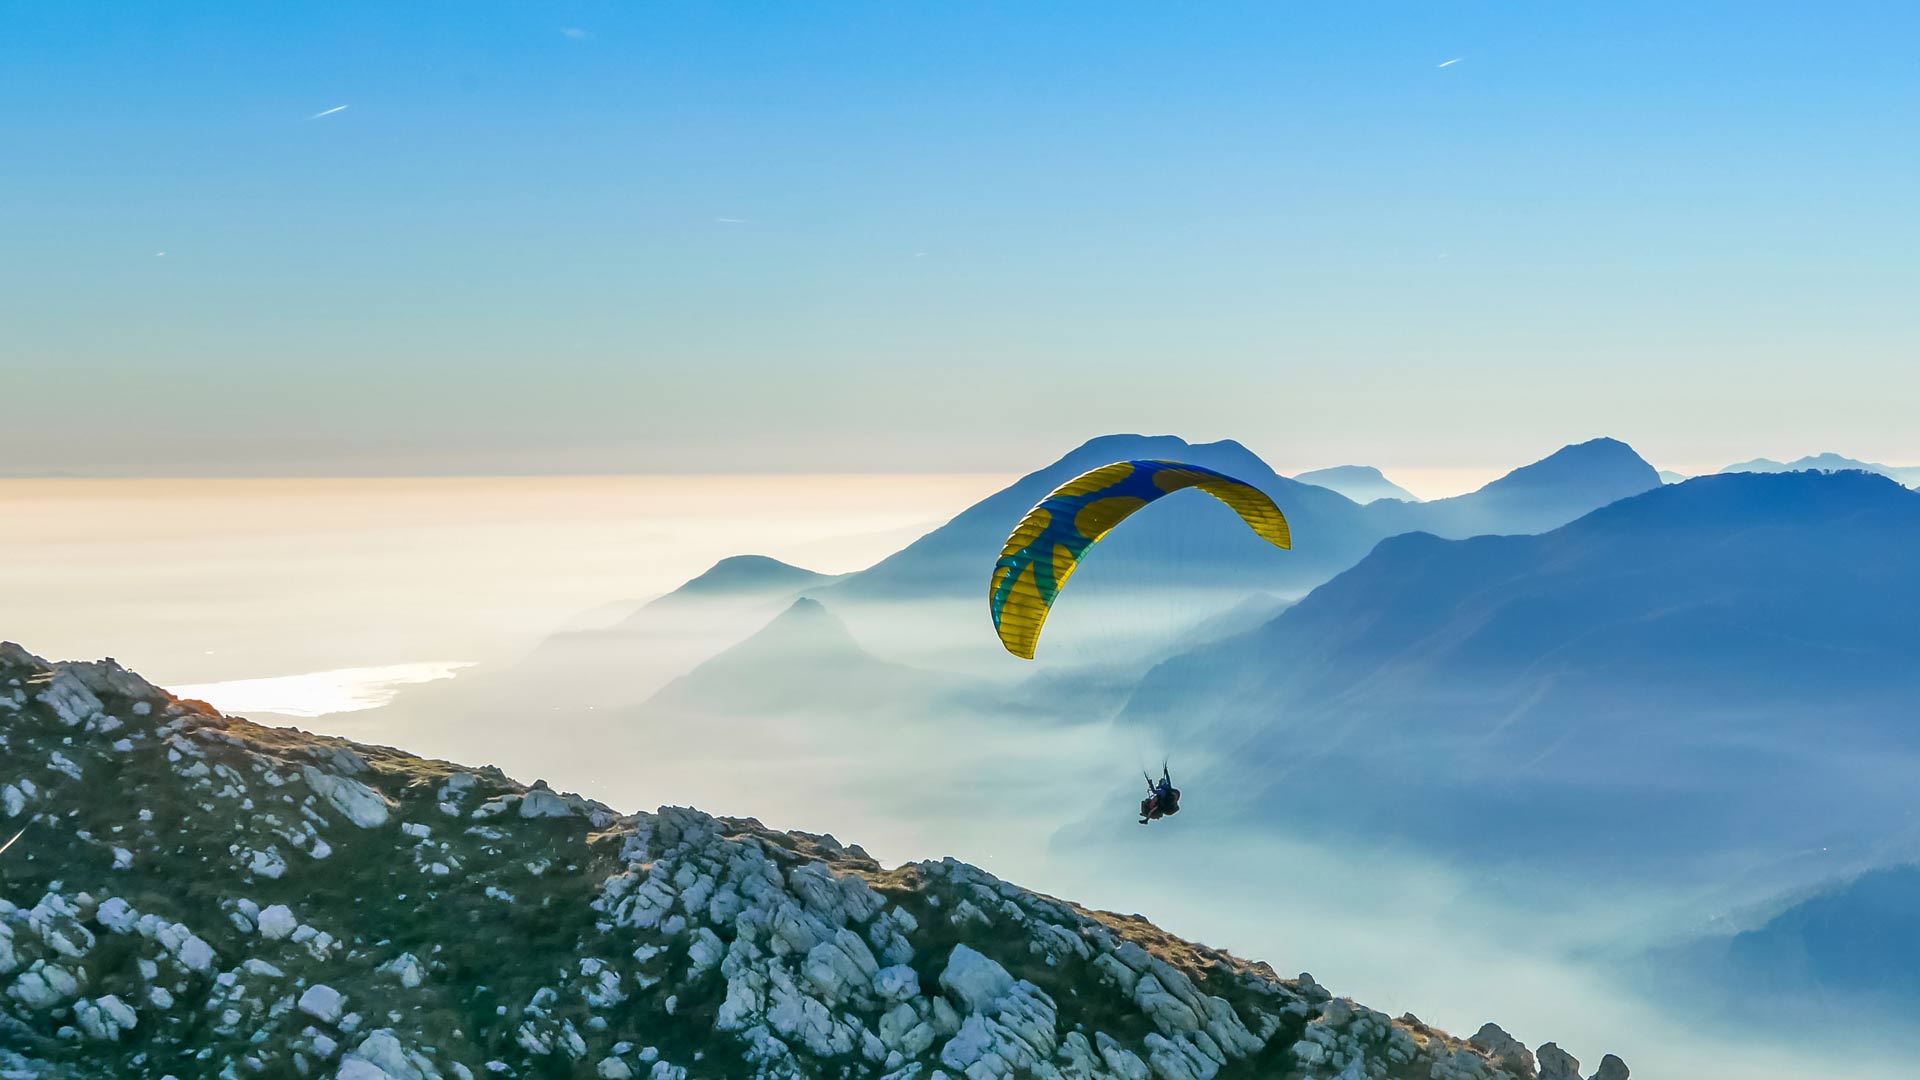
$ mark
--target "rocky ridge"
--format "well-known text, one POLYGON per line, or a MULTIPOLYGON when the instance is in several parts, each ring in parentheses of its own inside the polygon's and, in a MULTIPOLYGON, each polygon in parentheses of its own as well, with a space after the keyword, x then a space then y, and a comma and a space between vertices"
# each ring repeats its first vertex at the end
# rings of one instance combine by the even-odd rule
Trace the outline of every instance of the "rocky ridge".
MULTIPOLYGON (((1018 888, 953 859, 885 869, 855 845, 678 808, 628 815, 540 783, 228 717, 161 691, 113 662, 50 664, 9 643, 0 649, 0 842, 22 830, 0 857, 0 1077, 334 1077, 349 1080, 497 1077, 803 1078, 1153 1080, 1277 1077, 1323 1080, 1579 1080, 1579 1064, 1550 1042, 1534 1053, 1490 1023, 1469 1041, 1338 997, 1315 982, 1170 937, 1138 917, 1095 912, 1018 888)), ((1626 1080, 1625 1066, 1609 1055, 1594 1080, 1626 1080)))

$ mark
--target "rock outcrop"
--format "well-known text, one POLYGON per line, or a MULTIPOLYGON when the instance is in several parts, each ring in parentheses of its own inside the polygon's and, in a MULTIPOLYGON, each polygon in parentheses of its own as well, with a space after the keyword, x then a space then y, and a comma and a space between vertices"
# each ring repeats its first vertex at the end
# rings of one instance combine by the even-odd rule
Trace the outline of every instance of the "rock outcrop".
MULTIPOLYGON (((1139 918, 1095 912, 1014 886, 952 859, 885 869, 856 846, 675 807, 630 816, 538 783, 227 717, 154 688, 115 664, 47 664, 14 645, 0 645, 0 836, 23 832, 0 858, 0 1077, 320 1076, 359 1080, 536 1076, 791 1078, 1183 1080, 1270 1076, 1348 1080, 1519 1080, 1534 1077, 1532 1056, 1493 1025, 1466 1043, 1406 1017, 1395 1020, 1298 978, 1170 937, 1139 918)), ((1540 1050, 1541 1076, 1573 1060, 1549 1045, 1540 1050)), ((1610 1056, 1598 1076, 1620 1080, 1627 1071, 1610 1056)))

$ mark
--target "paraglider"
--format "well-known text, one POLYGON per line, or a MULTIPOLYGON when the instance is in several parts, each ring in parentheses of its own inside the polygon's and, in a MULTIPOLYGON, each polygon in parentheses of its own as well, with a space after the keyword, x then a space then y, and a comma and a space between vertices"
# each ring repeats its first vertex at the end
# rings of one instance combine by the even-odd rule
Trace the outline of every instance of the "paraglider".
POLYGON ((1192 487, 1206 492, 1233 509, 1258 536, 1283 549, 1292 546, 1287 519, 1264 492, 1242 481, 1203 466, 1164 460, 1119 461, 1093 469, 1059 486, 1021 519, 1008 538, 990 579, 990 611, 1002 644, 1015 656, 1033 660, 1043 624, 1060 591, 1090 547, 1132 514, 1163 496, 1192 487))
MULTIPOLYGON (((1167 494, 1190 488, 1202 490, 1231 508, 1257 535, 1280 548, 1291 548, 1290 526, 1267 494, 1239 479, 1202 466, 1166 460, 1129 460, 1095 468, 1060 485, 1021 519, 1009 536, 992 573, 989 598, 990 613, 1003 646, 1016 657, 1033 660, 1042 627, 1061 589, 1089 549, 1129 516, 1167 494)), ((1140 803, 1141 826, 1179 812, 1180 792, 1172 784, 1165 764, 1159 781, 1146 774, 1148 794, 1140 803)))
POLYGON ((1150 821, 1177 814, 1179 810, 1180 791, 1172 786, 1167 766, 1163 765, 1163 776, 1157 783, 1147 774, 1148 795, 1141 803, 1139 824, 1146 826, 1150 821))

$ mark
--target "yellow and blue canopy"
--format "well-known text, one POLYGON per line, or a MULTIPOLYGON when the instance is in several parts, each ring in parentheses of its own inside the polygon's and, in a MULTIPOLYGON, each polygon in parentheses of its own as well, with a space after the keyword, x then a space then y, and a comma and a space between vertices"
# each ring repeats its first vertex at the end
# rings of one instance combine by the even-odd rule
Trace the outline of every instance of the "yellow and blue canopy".
POLYGON ((1290 531, 1284 516, 1265 492, 1227 475, 1201 466, 1165 460, 1136 460, 1111 463, 1087 472, 1058 487, 1024 516, 1007 540, 991 578, 990 611, 1002 643, 1013 655, 1032 660, 1044 621, 1059 592, 1089 548, 1130 515, 1161 497, 1188 488, 1200 488, 1233 509, 1258 535, 1281 548, 1290 548, 1290 531))

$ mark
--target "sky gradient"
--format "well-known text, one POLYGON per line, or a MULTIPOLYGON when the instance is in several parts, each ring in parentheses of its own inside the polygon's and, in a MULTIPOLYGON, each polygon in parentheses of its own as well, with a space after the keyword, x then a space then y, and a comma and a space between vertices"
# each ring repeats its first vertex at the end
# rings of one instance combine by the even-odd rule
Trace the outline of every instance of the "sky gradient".
POLYGON ((1899 5, 1700 4, 1054 5, 236 5, 8 5, 0 49, 6 168, 0 168, 0 376, 16 404, 0 428, 0 474, 326 474, 1028 470, 1090 435, 1122 429, 1242 440, 1286 472, 1345 463, 1468 469, 1518 465, 1565 443, 1608 434, 1681 471, 1829 449, 1891 463, 1920 461, 1910 404, 1919 397, 1917 285, 1920 80, 1910 54, 1920 14, 1899 5))

